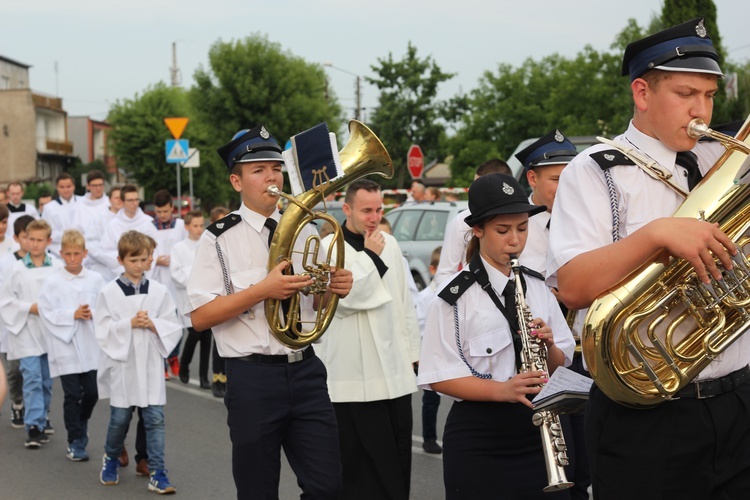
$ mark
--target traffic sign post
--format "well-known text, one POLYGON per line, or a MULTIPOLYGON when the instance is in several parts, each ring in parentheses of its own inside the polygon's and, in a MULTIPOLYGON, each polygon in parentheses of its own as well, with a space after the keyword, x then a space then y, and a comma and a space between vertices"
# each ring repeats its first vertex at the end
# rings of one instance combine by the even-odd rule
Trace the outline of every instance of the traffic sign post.
POLYGON ((413 179, 417 179, 421 178, 424 170, 424 155, 419 145, 412 144, 407 153, 407 167, 412 178, 413 179))
MULTIPOLYGON (((163 119, 165 124, 174 138, 174 140, 167 140, 165 146, 167 163, 176 163, 177 198, 181 205, 181 167, 188 159, 189 144, 188 140, 181 140, 180 138, 189 120, 187 117, 172 117, 163 119)), ((178 217, 182 217, 181 206, 178 210, 178 217)))

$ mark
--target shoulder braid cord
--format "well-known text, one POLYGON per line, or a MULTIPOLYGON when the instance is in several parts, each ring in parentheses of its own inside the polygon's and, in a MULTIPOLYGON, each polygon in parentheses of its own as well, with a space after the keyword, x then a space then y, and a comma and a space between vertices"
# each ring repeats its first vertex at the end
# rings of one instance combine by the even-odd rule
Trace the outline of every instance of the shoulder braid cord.
POLYGON ((610 199, 610 205, 612 216, 612 238, 614 243, 620 240, 620 236, 619 227, 620 223, 619 218, 619 204, 614 182, 611 173, 608 169, 603 171, 610 199))
POLYGON ((466 359, 462 348, 460 338, 459 327, 458 310, 457 303, 454 303, 453 306, 454 319, 455 331, 455 339, 459 354, 460 358, 466 365, 469 369, 473 376, 477 377, 481 379, 492 379, 492 374, 488 373, 483 374, 476 371, 469 363, 466 359))

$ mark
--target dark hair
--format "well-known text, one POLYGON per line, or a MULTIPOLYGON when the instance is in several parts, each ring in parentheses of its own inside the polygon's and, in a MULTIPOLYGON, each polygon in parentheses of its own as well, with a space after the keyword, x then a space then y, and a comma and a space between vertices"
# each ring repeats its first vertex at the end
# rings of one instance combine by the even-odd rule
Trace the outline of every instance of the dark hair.
POLYGON ((485 161, 478 166, 475 173, 478 176, 482 176, 487 174, 496 173, 500 173, 509 175, 513 175, 512 171, 508 165, 504 160, 498 158, 494 158, 485 161))
POLYGON ((121 185, 115 185, 111 187, 108 193, 108 197, 111 197, 114 192, 117 191, 121 191, 123 186, 121 185))
POLYGON ((345 203, 351 205, 354 197, 357 191, 362 190, 370 192, 376 192, 381 190, 380 185, 373 181, 368 179, 358 179, 350 184, 346 191, 345 198, 345 203))
POLYGON ((100 179, 104 180, 105 178, 103 173, 99 170, 94 169, 88 172, 86 179, 87 184, 90 184, 93 180, 100 179))
POLYGON ((432 252, 430 265, 435 267, 436 269, 439 265, 440 257, 442 250, 442 246, 437 246, 432 252))
POLYGON ((29 215, 24 215, 16 219, 13 226, 14 234, 17 238, 22 232, 25 232, 28 225, 35 220, 36 220, 33 216, 29 215))
POLYGON ((8 219, 10 213, 6 205, 1 203, 0 204, 0 221, 8 219))
POLYGON ((72 175, 67 172, 61 172, 57 177, 55 182, 56 186, 62 180, 70 179, 75 185, 75 181, 72 175))
POLYGON ((156 192, 154 196, 154 207, 162 207, 173 204, 172 196, 168 190, 163 189, 156 192))
POLYGON ((138 190, 136 186, 131 184, 127 184, 123 186, 122 187, 120 191, 120 199, 124 201, 125 195, 132 192, 138 193, 138 190))

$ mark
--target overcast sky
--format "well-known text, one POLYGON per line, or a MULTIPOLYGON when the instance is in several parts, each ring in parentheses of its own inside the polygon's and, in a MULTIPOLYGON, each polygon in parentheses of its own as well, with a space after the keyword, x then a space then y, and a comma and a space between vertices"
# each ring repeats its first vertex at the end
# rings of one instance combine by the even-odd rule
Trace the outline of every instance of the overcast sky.
MULTIPOLYGON (((420 57, 432 56, 442 70, 457 74, 440 88, 442 98, 474 89, 482 73, 504 62, 518 67, 528 56, 537 59, 555 53, 570 57, 589 44, 599 51, 608 49, 615 36, 631 17, 644 27, 661 8, 660 0, 540 0, 520 1, 472 0, 444 1, 381 0, 370 2, 335 0, 270 0, 262 3, 252 0, 2 0, 0 7, 0 55, 31 65, 30 78, 32 90, 62 97, 69 116, 88 115, 95 119, 104 119, 111 104, 120 99, 131 98, 159 80, 169 83, 173 41, 177 43, 177 57, 184 87, 191 87, 194 69, 207 63, 208 48, 218 40, 237 40, 254 33, 262 33, 288 51, 310 62, 327 63, 363 76, 373 76, 370 67, 391 52, 397 61, 405 54, 409 40, 417 47, 420 57)), ((715 0, 722 39, 730 60, 741 62, 750 59, 750 37, 747 30, 750 8, 745 0, 715 0)), ((351 118, 354 101, 354 76, 327 67, 330 83, 351 118)), ((371 107, 377 104, 376 88, 363 85, 363 106, 371 107)))

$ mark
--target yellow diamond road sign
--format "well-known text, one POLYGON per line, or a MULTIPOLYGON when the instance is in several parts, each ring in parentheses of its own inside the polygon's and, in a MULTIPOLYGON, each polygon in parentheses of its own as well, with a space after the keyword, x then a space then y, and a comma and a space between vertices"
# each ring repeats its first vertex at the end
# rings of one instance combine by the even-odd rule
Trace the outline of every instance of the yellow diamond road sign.
POLYGON ((165 118, 164 121, 167 126, 175 139, 180 139, 181 136, 189 120, 188 118, 184 117, 174 117, 170 118, 165 118))

